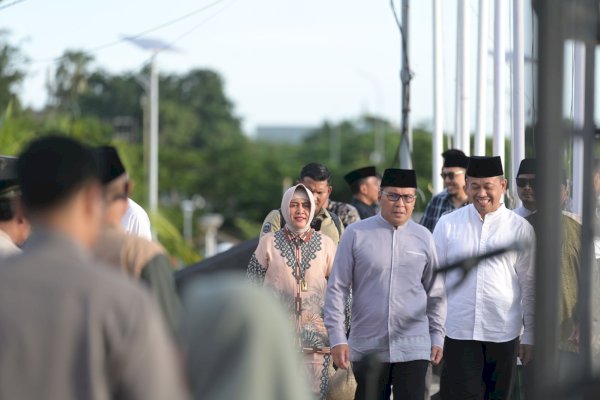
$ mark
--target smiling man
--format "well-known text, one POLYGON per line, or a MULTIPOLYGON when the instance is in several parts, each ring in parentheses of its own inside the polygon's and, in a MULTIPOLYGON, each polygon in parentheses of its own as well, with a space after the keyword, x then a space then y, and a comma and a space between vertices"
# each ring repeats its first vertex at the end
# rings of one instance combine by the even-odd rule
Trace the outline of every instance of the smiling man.
POLYGON ((381 212, 375 216, 350 225, 343 236, 337 251, 325 298, 325 322, 329 335, 333 358, 336 366, 346 369, 352 361, 357 384, 356 399, 384 398, 387 388, 391 385, 395 399, 424 399, 425 377, 429 362, 439 364, 442 354, 446 300, 442 279, 433 273, 438 261, 431 232, 411 220, 416 194, 416 175, 413 170, 387 169, 383 175, 379 197, 381 212), (376 393, 366 392, 367 375, 375 371, 360 363, 364 356, 375 353, 381 363, 377 371, 376 393), (350 337, 346 338, 344 323, 345 300, 351 288, 353 295, 350 337))
POLYGON ((466 173, 467 191, 471 204, 441 217, 433 233, 440 265, 446 265, 509 246, 516 242, 527 246, 526 250, 511 252, 485 260, 465 277, 462 270, 453 270, 446 273, 445 282, 448 289, 448 313, 446 323, 446 337, 444 346, 445 374, 441 388, 442 398, 453 400, 508 399, 511 391, 513 372, 516 362, 517 352, 526 365, 532 357, 534 299, 533 260, 534 232, 530 224, 505 207, 501 198, 507 188, 500 157, 471 157, 466 173), (524 324, 525 329, 519 344, 519 338, 524 324))
POLYGON ((422 217, 420 223, 432 232, 441 216, 467 204, 467 195, 465 191, 465 174, 468 163, 468 158, 462 151, 455 149, 449 149, 442 153, 444 161, 441 173, 445 189, 444 191, 435 195, 428 204, 422 217))

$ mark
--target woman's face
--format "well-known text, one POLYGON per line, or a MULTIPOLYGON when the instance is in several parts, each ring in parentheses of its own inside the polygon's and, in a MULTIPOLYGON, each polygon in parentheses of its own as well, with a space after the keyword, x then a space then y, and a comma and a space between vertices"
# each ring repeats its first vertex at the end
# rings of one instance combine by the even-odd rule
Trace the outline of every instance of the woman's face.
POLYGON ((306 227, 309 221, 310 209, 311 205, 310 201, 306 198, 302 197, 293 197, 290 203, 290 219, 292 226, 296 229, 302 229, 306 227))

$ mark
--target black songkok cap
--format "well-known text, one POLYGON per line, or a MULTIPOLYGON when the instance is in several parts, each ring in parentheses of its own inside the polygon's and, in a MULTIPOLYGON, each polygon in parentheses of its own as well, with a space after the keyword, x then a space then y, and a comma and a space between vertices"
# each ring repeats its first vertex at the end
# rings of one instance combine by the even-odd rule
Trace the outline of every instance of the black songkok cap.
POLYGON ((536 160, 532 158, 526 158, 521 161, 517 174, 517 177, 522 174, 536 174, 536 160))
POLYGON ((350 185, 355 182, 361 179, 373 176, 377 177, 376 167, 372 166, 369 166, 357 169, 350 172, 344 176, 344 180, 350 185))
POLYGON ((95 156, 98 169, 98 174, 103 185, 105 185, 124 174, 126 171, 115 148, 111 146, 100 146, 92 149, 95 156))
POLYGON ((485 157, 483 156, 473 156, 469 158, 469 162, 466 174, 468 176, 476 178, 484 178, 491 177, 500 176, 504 175, 500 156, 485 157))
POLYGON ((469 161, 468 157, 461 150, 455 149, 449 149, 442 153, 442 156, 444 159, 443 167, 456 167, 467 168, 469 161))
POLYGON ((385 170, 382 179, 380 187, 400 187, 404 188, 408 187, 413 188, 417 188, 417 183, 416 172, 413 170, 401 169, 397 169, 391 168, 385 170))
POLYGON ((5 192, 9 191, 18 185, 18 180, 16 167, 17 161, 17 157, 4 156, 0 156, 0 198, 5 192))

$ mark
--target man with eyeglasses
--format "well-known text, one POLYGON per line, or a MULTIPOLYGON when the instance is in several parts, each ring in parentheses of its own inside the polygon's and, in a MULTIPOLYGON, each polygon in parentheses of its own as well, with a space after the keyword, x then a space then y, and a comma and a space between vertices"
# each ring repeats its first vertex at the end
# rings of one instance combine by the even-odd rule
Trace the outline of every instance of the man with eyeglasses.
POLYGON ((433 274, 437 264, 435 245, 430 231, 411 220, 415 202, 417 182, 415 170, 387 169, 384 173, 379 194, 380 212, 375 216, 349 225, 339 245, 328 285, 325 301, 325 322, 329 335, 334 362, 339 368, 348 369, 351 361, 357 384, 356 399, 385 398, 390 384, 395 399, 422 400, 424 396, 426 371, 430 362, 438 365, 442 356, 446 302, 445 292, 442 278, 433 274), (351 331, 347 340, 344 327, 345 300, 351 288, 353 295, 351 331), (373 353, 379 360, 378 368, 369 368, 362 358, 373 353), (376 393, 365 390, 373 382, 376 393), (370 378, 374 374, 374 383, 370 378))
POLYGON ((465 189, 465 173, 468 163, 468 159, 462 151, 455 149, 449 149, 442 153, 444 160, 441 175, 443 179, 445 190, 440 193, 435 195, 428 204, 422 217, 419 223, 431 231, 432 233, 440 217, 446 213, 450 212, 467 204, 468 198, 465 189))
POLYGON ((444 348, 445 369, 441 383, 442 398, 452 400, 510 399, 517 352, 524 365, 531 360, 533 352, 534 286, 533 271, 533 250, 535 239, 533 228, 527 221, 506 208, 501 200, 507 186, 500 157, 491 157, 470 157, 466 175, 467 191, 471 204, 441 217, 433 233, 440 265, 448 265, 518 243, 523 246, 523 250, 510 252, 484 260, 470 273, 457 269, 446 272, 445 279, 448 296, 448 310, 444 348))
POLYGON ((521 161, 516 177, 517 193, 522 205, 512 211, 525 218, 529 216, 537 210, 535 191, 536 177, 536 166, 535 159, 531 158, 526 158, 521 161))

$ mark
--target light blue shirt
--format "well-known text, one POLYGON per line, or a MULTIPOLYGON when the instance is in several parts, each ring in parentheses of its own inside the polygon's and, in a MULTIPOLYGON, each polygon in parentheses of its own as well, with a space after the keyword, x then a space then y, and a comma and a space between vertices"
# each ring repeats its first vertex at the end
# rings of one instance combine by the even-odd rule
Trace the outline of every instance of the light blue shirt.
POLYGON ((381 362, 400 362, 430 359, 432 344, 443 348, 446 301, 443 279, 432 274, 438 262, 431 232, 411 220, 396 229, 379 214, 377 215, 349 225, 342 238, 337 251, 332 273, 329 279, 325 302, 325 322, 329 335, 331 346, 348 343, 350 347, 350 361, 359 361, 367 353, 376 353, 381 362), (353 293, 351 334, 347 341, 344 329, 344 301, 351 288, 353 293))

